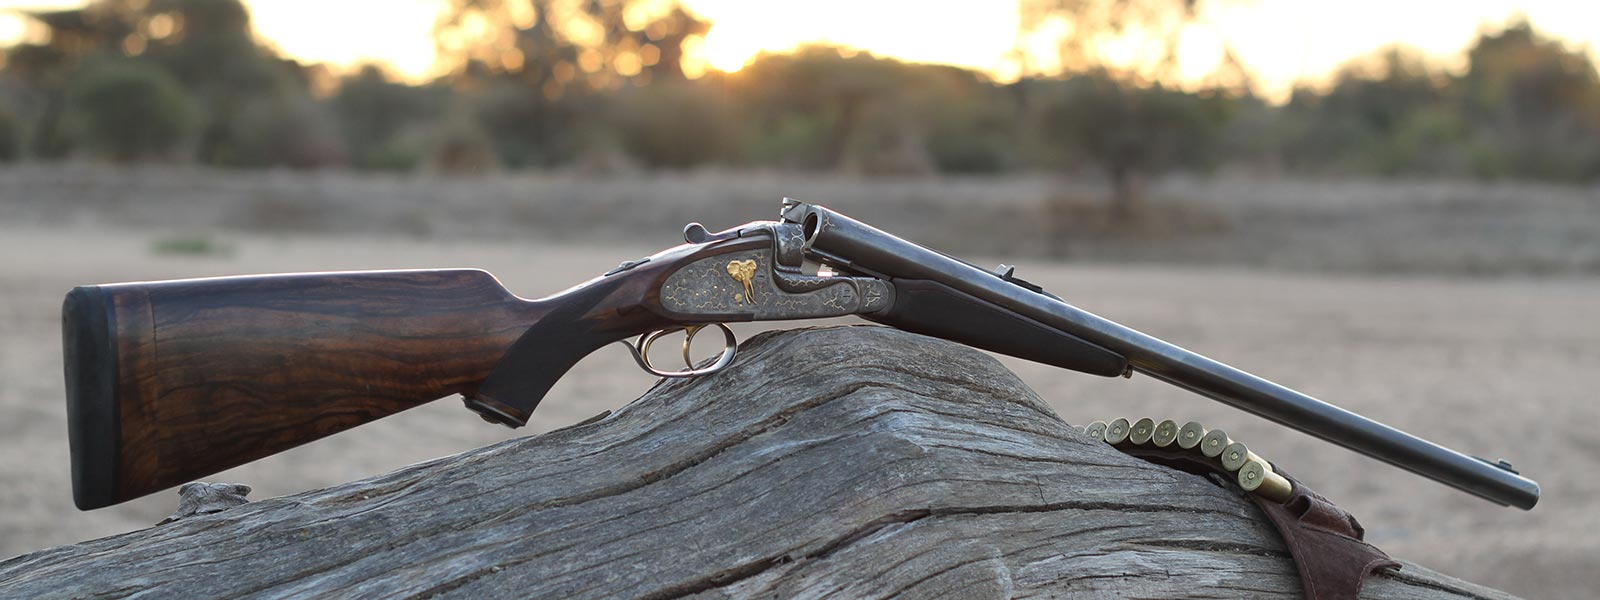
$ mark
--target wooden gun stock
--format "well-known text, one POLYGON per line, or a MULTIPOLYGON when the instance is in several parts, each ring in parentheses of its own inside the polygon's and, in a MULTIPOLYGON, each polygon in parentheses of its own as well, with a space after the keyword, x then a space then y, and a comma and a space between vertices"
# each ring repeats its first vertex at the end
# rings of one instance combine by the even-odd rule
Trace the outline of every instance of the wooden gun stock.
POLYGON ((83 511, 112 505, 258 459, 455 393, 467 397, 467 407, 491 422, 522 426, 545 393, 579 360, 606 344, 677 324, 753 319, 750 313, 680 314, 662 308, 658 291, 664 280, 683 265, 768 248, 771 238, 753 237, 669 249, 548 298, 527 301, 512 294, 486 271, 467 269, 288 274, 86 286, 73 289, 65 298, 63 323, 74 502, 83 511), (523 349, 513 361, 505 356, 513 346, 523 349))
POLYGON ((84 511, 118 503, 235 466, 455 393, 470 394, 499 361, 504 350, 548 310, 547 302, 519 299, 483 270, 460 269, 275 275, 87 286, 73 289, 65 299, 63 324, 74 501, 84 511))

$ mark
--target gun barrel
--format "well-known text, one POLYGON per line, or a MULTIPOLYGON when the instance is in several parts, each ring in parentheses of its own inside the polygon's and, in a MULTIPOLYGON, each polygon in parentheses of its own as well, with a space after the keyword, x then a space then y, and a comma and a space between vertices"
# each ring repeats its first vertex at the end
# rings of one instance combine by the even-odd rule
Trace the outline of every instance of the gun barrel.
POLYGON ((1006 280, 1002 276, 897 237, 821 206, 790 202, 783 212, 785 218, 802 225, 808 251, 836 265, 893 278, 934 280, 1125 356, 1134 370, 1491 501, 1527 510, 1538 503, 1540 485, 1507 469, 1436 444, 1156 338, 1006 280))

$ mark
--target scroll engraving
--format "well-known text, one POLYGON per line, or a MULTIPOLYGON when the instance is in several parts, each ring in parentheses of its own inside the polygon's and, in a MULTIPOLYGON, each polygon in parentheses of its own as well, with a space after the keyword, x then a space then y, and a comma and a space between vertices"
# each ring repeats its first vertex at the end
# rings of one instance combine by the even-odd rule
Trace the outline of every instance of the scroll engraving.
POLYGON ((659 296, 663 309, 675 314, 700 319, 725 316, 734 320, 759 320, 833 317, 879 309, 892 303, 892 290, 886 283, 868 278, 839 276, 823 278, 781 272, 773 268, 773 250, 762 249, 729 254, 694 262, 673 273, 661 286, 659 296), (760 295, 760 303, 753 301, 756 293, 760 295))

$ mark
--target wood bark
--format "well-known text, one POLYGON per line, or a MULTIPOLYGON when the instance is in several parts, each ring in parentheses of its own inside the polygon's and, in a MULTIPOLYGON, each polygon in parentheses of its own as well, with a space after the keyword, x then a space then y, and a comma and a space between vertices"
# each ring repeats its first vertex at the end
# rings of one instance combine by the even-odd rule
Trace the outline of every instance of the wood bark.
MULTIPOLYGON (((663 382, 631 404, 596 420, 546 434, 513 440, 336 487, 258 501, 125 534, 32 553, 0 563, 0 596, 298 597, 324 595, 395 598, 594 597, 678 598, 1073 597, 1299 597, 1301 588, 1291 559, 1260 511, 1235 490, 1130 457, 1076 433, 1017 378, 986 355, 959 345, 879 327, 837 327, 760 335, 745 344, 736 363, 715 377, 663 382)), ((1500 598, 1506 595, 1407 563, 1402 571, 1370 577, 1364 598, 1500 598)))

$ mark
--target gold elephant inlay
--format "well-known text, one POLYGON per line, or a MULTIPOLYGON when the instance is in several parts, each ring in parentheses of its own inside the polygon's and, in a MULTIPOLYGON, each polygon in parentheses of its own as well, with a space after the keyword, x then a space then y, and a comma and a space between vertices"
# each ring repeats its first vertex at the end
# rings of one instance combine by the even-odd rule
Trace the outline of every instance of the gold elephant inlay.
POLYGON ((742 284, 744 291, 742 300, 755 305, 753 290, 753 279, 756 272, 756 262, 752 260, 735 260, 728 263, 726 268, 729 275, 742 284))

